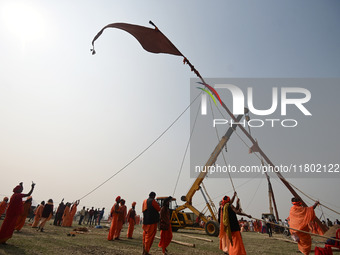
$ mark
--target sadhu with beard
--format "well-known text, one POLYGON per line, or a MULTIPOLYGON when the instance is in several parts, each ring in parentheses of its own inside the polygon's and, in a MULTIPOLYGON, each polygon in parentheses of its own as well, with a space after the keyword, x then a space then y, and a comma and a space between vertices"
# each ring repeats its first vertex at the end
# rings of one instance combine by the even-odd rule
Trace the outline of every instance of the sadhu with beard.
POLYGON ((33 192, 35 185, 36 184, 32 183, 31 188, 31 190, 26 194, 22 194, 23 188, 23 183, 21 182, 20 184, 13 189, 14 194, 11 197, 8 208, 6 214, 6 216, 1 226, 0 233, 0 242, 1 244, 5 244, 7 240, 11 238, 13 234, 17 221, 19 215, 22 213, 23 209, 23 205, 22 198, 30 196, 33 192))
POLYGON ((246 255, 246 253, 240 231, 240 227, 237 218, 236 214, 251 218, 251 216, 246 214, 242 212, 241 207, 240 209, 239 198, 235 208, 232 204, 234 201, 237 194, 236 191, 231 199, 227 196, 223 197, 222 202, 223 209, 221 211, 220 232, 219 236, 220 240, 220 248, 225 254, 236 255, 246 255))

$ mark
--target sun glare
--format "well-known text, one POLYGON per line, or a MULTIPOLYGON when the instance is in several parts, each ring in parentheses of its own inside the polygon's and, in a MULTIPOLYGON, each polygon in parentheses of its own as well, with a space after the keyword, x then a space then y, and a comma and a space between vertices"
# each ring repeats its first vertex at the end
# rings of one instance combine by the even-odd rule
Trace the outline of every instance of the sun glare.
POLYGON ((2 16, 4 20, 6 26, 9 31, 10 32, 21 39, 24 42, 31 42, 40 39, 43 35, 45 29, 45 25, 42 13, 40 12, 33 6, 28 3, 24 2, 12 2, 5 6, 2 10, 2 16))

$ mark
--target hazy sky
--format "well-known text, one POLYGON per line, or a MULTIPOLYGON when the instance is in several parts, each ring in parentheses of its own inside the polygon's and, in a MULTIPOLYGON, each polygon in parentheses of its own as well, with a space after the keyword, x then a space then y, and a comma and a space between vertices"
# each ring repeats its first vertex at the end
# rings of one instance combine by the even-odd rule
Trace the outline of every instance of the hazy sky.
MULTIPOLYGON (((147 53, 132 36, 123 31, 113 29, 105 31, 96 44, 97 55, 90 54, 91 40, 101 28, 109 23, 124 22, 148 26, 151 19, 191 61, 204 77, 318 78, 339 77, 340 69, 340 3, 336 1, 192 1, 30 1, 0 0, 1 57, 0 62, 0 167, 2 175, 0 182, 0 196, 11 196, 13 187, 23 180, 26 193, 32 180, 37 183, 33 198, 38 202, 51 198, 58 204, 62 198, 71 202, 82 197, 122 168, 160 135, 190 103, 190 78, 195 76, 182 62, 182 57, 147 53)), ((136 200, 139 214, 142 202, 152 190, 161 196, 172 195, 190 132, 190 116, 187 112, 162 138, 135 162, 96 191, 82 200, 80 205, 111 208, 117 194, 126 199, 129 207, 136 200)), ((339 102, 336 98, 340 91, 336 87, 331 94, 320 86, 312 96, 330 108, 325 112, 314 108, 312 113, 323 117, 311 119, 304 129, 294 132, 273 131, 281 146, 279 152, 270 142, 272 138, 260 131, 255 134, 267 152, 277 161, 282 157, 308 156, 318 162, 339 163, 339 102), (296 148, 304 148, 302 141, 308 141, 306 150, 296 148), (321 140, 330 142, 319 145, 321 140)), ((233 179, 245 211, 257 217, 268 211, 267 186, 265 178, 243 179, 233 179)), ((308 179, 290 180, 299 188, 339 211, 339 179, 308 179)), ((224 194, 233 194, 229 179, 208 179, 205 183, 216 204, 224 194)), ((276 180, 272 180, 281 218, 288 217, 291 194, 276 180)), ((187 192, 194 179, 190 179, 187 158, 175 195, 178 199, 187 192)), ((201 208, 203 200, 198 192, 194 198, 194 204, 201 208)), ((333 219, 339 216, 325 209, 325 215, 333 219)))

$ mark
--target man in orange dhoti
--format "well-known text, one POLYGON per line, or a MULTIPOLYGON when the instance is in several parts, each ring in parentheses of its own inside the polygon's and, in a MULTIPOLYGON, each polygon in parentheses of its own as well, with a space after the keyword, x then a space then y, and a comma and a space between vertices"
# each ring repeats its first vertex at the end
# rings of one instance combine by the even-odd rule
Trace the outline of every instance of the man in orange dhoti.
POLYGON ((23 210, 21 214, 19 216, 17 220, 16 227, 15 225, 15 230, 20 231, 24 225, 27 217, 30 212, 31 208, 32 201, 32 197, 30 195, 25 202, 23 202, 23 210))
MULTIPOLYGON (((289 219, 289 223, 290 227, 296 229, 304 231, 309 232, 308 224, 315 219, 315 214, 314 210, 319 203, 318 201, 311 207, 302 207, 302 203, 300 198, 292 198, 292 203, 293 205, 290 210, 289 219)), ((291 229, 290 231, 292 235, 297 237, 298 243, 298 247, 301 253, 308 255, 311 250, 311 235, 297 231, 291 229)))
POLYGON ((120 203, 122 205, 119 208, 119 212, 117 224, 115 234, 114 236, 115 240, 120 240, 120 234, 124 223, 125 223, 127 212, 127 207, 125 205, 125 201, 123 198, 120 203))
POLYGON ((136 202, 134 202, 132 203, 132 207, 129 211, 127 215, 127 220, 129 224, 128 230, 127 233, 127 238, 129 239, 133 239, 132 235, 133 237, 134 226, 136 223, 136 212, 135 210, 136 202))
POLYGON ((30 192, 27 194, 22 194, 23 188, 23 184, 21 183, 13 189, 14 194, 11 197, 8 208, 7 209, 6 216, 1 226, 0 231, 0 242, 1 244, 5 244, 7 240, 11 238, 13 234, 14 230, 18 217, 22 212, 23 211, 23 207, 22 198, 26 197, 31 195, 34 189, 35 184, 33 183, 32 183, 30 192))
POLYGON ((111 209, 110 215, 112 220, 111 219, 111 224, 109 232, 107 239, 110 241, 112 241, 116 232, 118 219, 119 213, 119 204, 121 200, 121 197, 119 196, 117 196, 115 202, 116 200, 116 202, 111 209))
POLYGON ((68 201, 66 204, 62 218, 62 225, 60 226, 65 227, 70 227, 69 223, 70 221, 70 207, 71 205, 68 201))
POLYGON ((36 209, 34 213, 35 214, 34 221, 32 225, 32 228, 37 228, 40 220, 41 219, 41 215, 45 204, 45 201, 42 201, 41 203, 36 209))
POLYGON ((236 208, 232 204, 236 196, 236 191, 231 199, 227 196, 225 196, 222 201, 223 208, 221 217, 220 230, 219 239, 220 237, 220 248, 225 254, 236 255, 246 255, 246 253, 240 231, 240 227, 237 218, 236 214, 245 216, 251 218, 251 216, 244 213, 241 211, 238 198, 236 208))
POLYGON ((169 207, 169 202, 170 202, 172 198, 170 195, 169 197, 165 199, 162 207, 160 213, 160 230, 161 228, 160 237, 160 241, 158 245, 162 250, 163 254, 167 254, 167 249, 166 249, 170 243, 172 239, 173 235, 172 236, 171 217, 169 207))
POLYGON ((4 197, 3 201, 0 203, 0 217, 1 219, 1 215, 4 214, 7 208, 8 204, 8 197, 4 197))
POLYGON ((149 252, 155 237, 157 230, 157 224, 159 221, 159 213, 160 209, 161 209, 159 205, 155 200, 156 194, 154 191, 149 194, 149 198, 143 201, 142 209, 143 215, 143 254, 145 255, 149 255, 149 252))

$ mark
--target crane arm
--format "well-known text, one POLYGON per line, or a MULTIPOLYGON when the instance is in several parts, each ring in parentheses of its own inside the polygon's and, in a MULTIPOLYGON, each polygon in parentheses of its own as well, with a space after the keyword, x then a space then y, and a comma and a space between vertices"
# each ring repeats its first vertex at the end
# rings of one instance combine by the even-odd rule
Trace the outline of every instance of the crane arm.
MULTIPOLYGON (((205 165, 204 169, 208 169, 213 165, 214 165, 220 153, 230 138, 230 137, 236 128, 238 124, 233 124, 227 131, 215 148, 213 152, 208 160, 205 165)), ((190 205, 192 201, 192 198, 196 192, 197 191, 199 190, 201 184, 208 173, 208 171, 201 171, 190 189, 186 195, 187 196, 182 196, 181 200, 184 201, 188 202, 190 205)), ((237 115, 237 122, 238 122, 242 119, 243 115, 239 115, 238 117, 237 115)))

